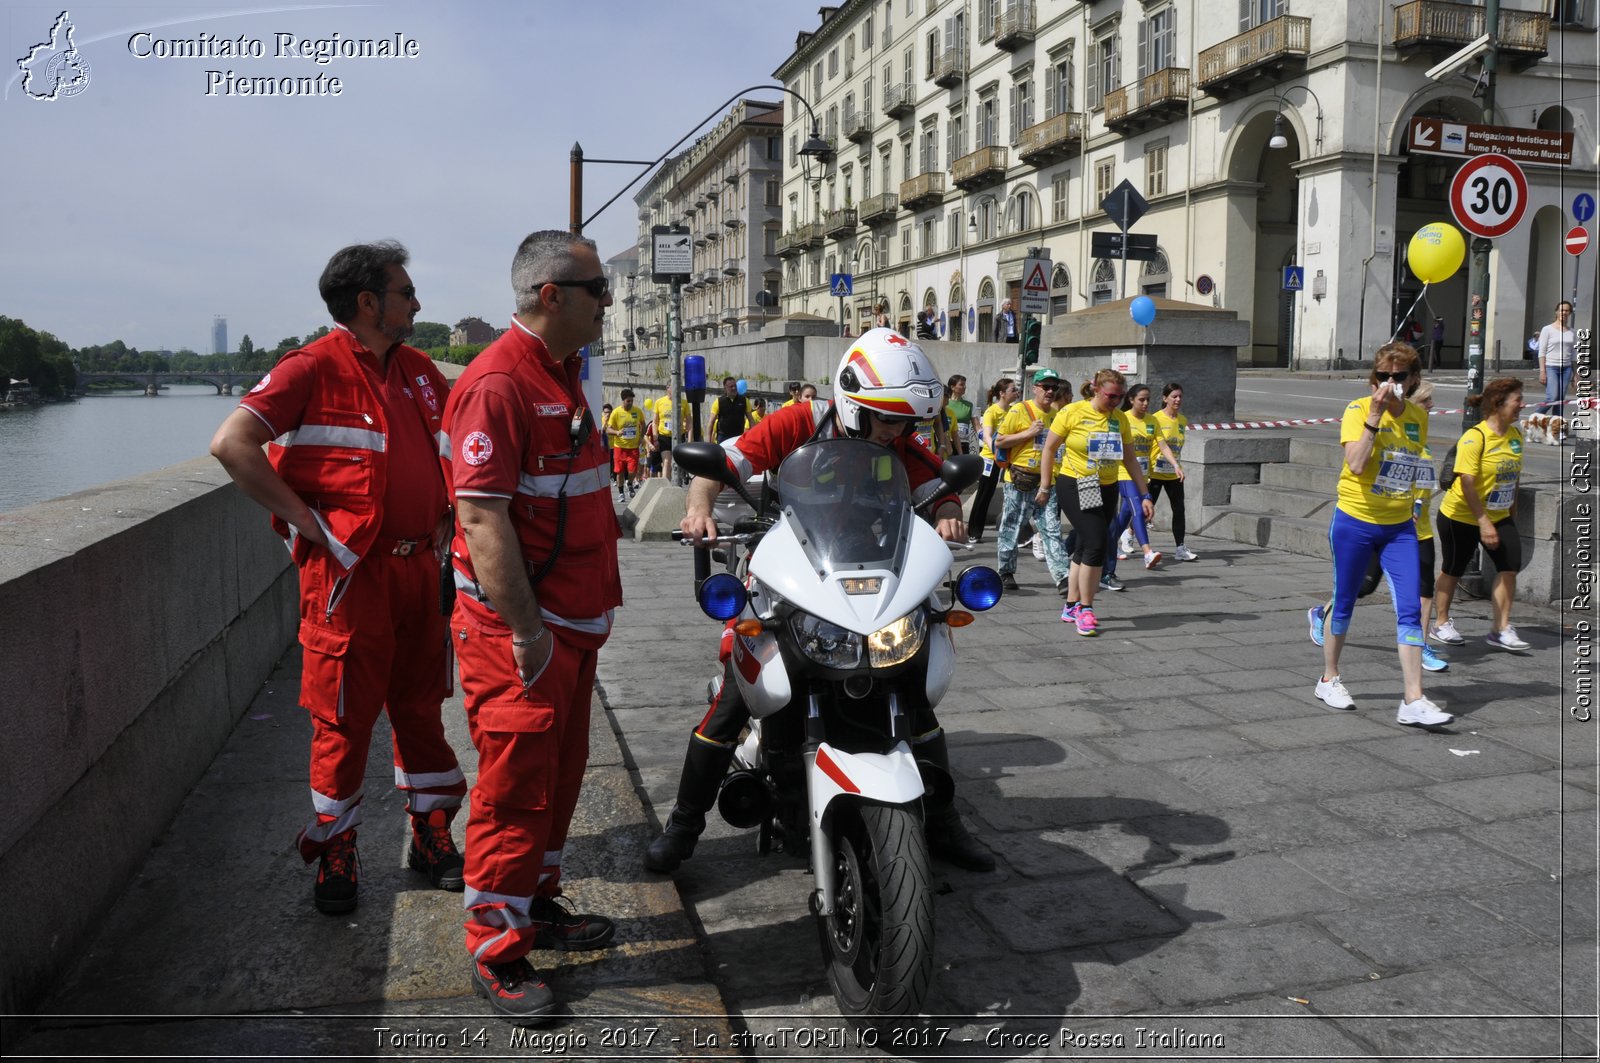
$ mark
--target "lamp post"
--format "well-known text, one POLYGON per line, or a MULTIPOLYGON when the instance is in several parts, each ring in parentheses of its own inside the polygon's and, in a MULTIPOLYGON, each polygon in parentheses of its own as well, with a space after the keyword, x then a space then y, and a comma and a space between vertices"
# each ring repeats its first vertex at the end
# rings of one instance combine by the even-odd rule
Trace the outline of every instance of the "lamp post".
MULTIPOLYGON (((726 108, 747 93, 772 89, 791 95, 804 106, 811 123, 811 135, 799 150, 801 157, 826 156, 833 150, 820 136, 815 113, 810 104, 797 92, 782 85, 766 84, 747 87, 733 94, 654 160, 585 159, 581 144, 575 143, 570 154, 570 232, 580 236, 586 227, 652 170, 664 161, 726 108), (583 169, 584 163, 634 165, 642 168, 639 174, 588 217, 583 216, 583 169)), ((682 374, 682 334, 680 285, 675 280, 671 286, 672 305, 669 323, 669 355, 671 362, 671 381, 668 395, 670 408, 675 418, 679 412, 682 374)), ((682 438, 682 427, 677 432, 682 438)))
MULTIPOLYGON (((1302 83, 1286 87, 1277 94, 1277 111, 1274 117, 1273 132, 1268 142, 1269 150, 1281 150, 1287 148, 1289 142, 1283 132, 1283 108, 1289 91, 1299 89, 1307 94, 1316 106, 1313 152, 1320 155, 1323 141, 1323 111, 1318 97, 1312 89, 1302 83)), ((1297 369, 1301 360, 1304 325, 1304 291, 1301 290, 1300 319, 1294 331, 1294 350, 1291 354, 1290 368, 1297 369)), ((1302 217, 1296 217, 1296 228, 1299 239, 1299 246, 1296 250, 1296 263, 1302 265, 1305 261, 1305 228, 1302 217)), ((1308 197, 1296 197, 1298 201, 1308 197)))

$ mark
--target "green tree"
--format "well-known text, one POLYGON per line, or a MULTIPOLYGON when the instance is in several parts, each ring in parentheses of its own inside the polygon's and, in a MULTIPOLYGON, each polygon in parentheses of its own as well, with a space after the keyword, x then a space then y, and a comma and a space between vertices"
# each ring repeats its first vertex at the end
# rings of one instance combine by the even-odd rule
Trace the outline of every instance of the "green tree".
POLYGON ((413 334, 409 341, 412 346, 425 350, 432 350, 436 348, 444 348, 449 345, 450 327, 442 323, 423 321, 415 321, 413 334))
POLYGON ((0 316, 0 373, 9 378, 30 381, 42 358, 40 335, 19 319, 0 316))
POLYGON ((255 347, 249 335, 245 334, 241 338, 238 351, 241 360, 249 360, 255 351, 255 347))

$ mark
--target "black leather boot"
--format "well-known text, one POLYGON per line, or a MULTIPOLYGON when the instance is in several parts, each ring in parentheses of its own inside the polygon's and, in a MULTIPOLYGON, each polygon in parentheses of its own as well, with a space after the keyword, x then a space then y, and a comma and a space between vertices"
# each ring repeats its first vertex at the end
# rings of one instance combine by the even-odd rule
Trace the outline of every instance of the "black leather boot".
POLYGON ((649 845, 643 860, 646 869, 658 872, 671 872, 692 855, 697 841, 705 826, 705 816, 715 803, 720 785, 732 760, 734 749, 710 743, 692 734, 687 749, 675 804, 668 817, 662 834, 649 845))
MULTIPOLYGON (((961 819, 954 805, 953 795, 942 800, 931 794, 924 798, 925 829, 930 855, 970 871, 993 871, 996 866, 993 855, 985 845, 973 836, 961 819)), ((940 731, 936 737, 916 746, 914 752, 917 757, 928 761, 949 776, 948 750, 944 733, 940 731)))

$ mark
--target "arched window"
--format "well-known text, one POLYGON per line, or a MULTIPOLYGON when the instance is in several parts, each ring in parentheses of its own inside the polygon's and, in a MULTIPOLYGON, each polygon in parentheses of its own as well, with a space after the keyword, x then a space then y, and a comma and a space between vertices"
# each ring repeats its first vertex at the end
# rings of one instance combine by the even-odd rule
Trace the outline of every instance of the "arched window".
POLYGON ((1006 229, 1008 233, 1021 233, 1031 230, 1037 224, 1033 193, 1024 188, 1017 191, 1008 202, 1006 213, 1006 229))
POLYGON ((1071 287, 1070 274, 1064 266, 1056 266, 1051 277, 1051 293, 1050 297, 1051 315, 1052 320, 1070 312, 1071 287))
POLYGON ((955 339, 964 339, 964 291, 961 283, 957 282, 952 284, 947 305, 950 320, 949 335, 955 339))
POLYGON ((996 307, 994 281, 987 276, 980 281, 976 303, 977 319, 976 337, 980 339, 992 339, 993 333, 994 314, 996 307))
POLYGON ((1140 277, 1140 290, 1145 296, 1167 297, 1169 291, 1170 268, 1166 254, 1158 250, 1156 258, 1145 263, 1140 277))
POLYGON ((991 196, 984 196, 977 204, 975 214, 977 225, 977 241, 983 241, 994 239, 998 234, 998 207, 995 199, 991 196))
POLYGON ((1100 259, 1095 266, 1090 287, 1090 305, 1098 305, 1112 300, 1114 296, 1116 276, 1116 269, 1110 260, 1100 259))

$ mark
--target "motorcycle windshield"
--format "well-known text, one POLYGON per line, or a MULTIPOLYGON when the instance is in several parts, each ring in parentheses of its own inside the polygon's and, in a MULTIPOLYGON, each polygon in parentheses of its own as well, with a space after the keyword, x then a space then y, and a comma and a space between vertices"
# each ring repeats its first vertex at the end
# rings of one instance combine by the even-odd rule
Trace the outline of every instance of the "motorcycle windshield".
POLYGON ((863 440, 844 438, 810 442, 790 454, 778 469, 778 491, 784 512, 814 570, 823 576, 836 572, 875 569, 899 573, 910 536, 913 515, 907 478, 901 462, 889 448, 863 440))

